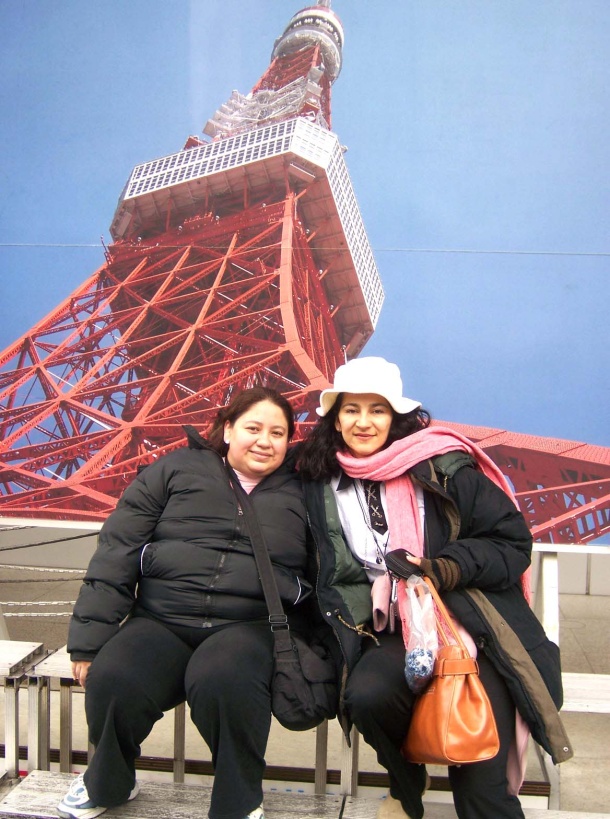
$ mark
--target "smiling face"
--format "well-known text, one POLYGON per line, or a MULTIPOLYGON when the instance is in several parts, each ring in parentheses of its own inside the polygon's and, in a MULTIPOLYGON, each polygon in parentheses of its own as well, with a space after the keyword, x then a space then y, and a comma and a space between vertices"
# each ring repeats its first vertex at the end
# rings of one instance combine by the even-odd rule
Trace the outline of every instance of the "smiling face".
POLYGON ((376 394, 358 394, 346 393, 342 395, 342 400, 335 424, 335 428, 340 432, 351 455, 355 457, 365 457, 373 454, 383 448, 387 441, 393 418, 392 410, 386 399, 376 394))
POLYGON ((288 444, 288 421, 282 409, 270 401, 265 400, 254 404, 232 423, 226 422, 224 428, 224 438, 228 445, 227 460, 236 471, 251 479, 260 479, 271 473, 281 465, 286 455, 288 444))

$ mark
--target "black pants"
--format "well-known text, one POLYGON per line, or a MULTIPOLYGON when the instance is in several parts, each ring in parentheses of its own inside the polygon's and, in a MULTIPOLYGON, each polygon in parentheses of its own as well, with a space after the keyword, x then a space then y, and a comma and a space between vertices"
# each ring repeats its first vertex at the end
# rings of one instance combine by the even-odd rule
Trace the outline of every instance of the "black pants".
MULTIPOLYGON (((421 797, 426 777, 425 766, 407 762, 400 751, 410 720, 414 698, 406 684, 404 676, 405 652, 402 636, 385 634, 380 637, 381 647, 376 647, 371 640, 366 642, 364 654, 349 677, 345 700, 352 718, 367 743, 376 750, 378 762, 389 772, 391 796, 400 801, 406 814, 413 819, 421 819, 424 813, 421 797)), ((455 808, 459 819, 523 819, 523 813, 518 798, 507 793, 506 767, 508 750, 515 730, 515 707, 504 682, 481 651, 478 658, 481 679, 492 704, 500 738, 500 751, 494 759, 462 766, 449 766, 449 778, 453 793, 455 808)))
POLYGON ((112 808, 126 801, 135 781, 135 761, 140 753, 140 746, 165 711, 186 700, 190 706, 191 718, 211 750, 215 773, 209 815, 212 819, 242 819, 262 803, 262 782, 265 764, 264 758, 271 724, 270 687, 273 664, 273 638, 267 622, 236 624, 203 633, 197 630, 195 644, 189 644, 159 622, 139 617, 129 620, 101 650, 91 665, 86 684, 85 706, 90 738, 96 750, 84 777, 88 792, 96 804, 112 808))

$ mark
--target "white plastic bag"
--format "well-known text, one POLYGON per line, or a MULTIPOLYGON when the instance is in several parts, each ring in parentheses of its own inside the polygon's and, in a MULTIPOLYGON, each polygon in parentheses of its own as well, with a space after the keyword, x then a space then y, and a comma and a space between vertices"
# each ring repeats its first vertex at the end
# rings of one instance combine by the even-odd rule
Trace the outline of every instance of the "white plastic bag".
POLYGON ((406 582, 406 597, 409 634, 405 659, 405 677, 410 689, 417 694, 421 693, 431 679, 438 648, 438 641, 433 598, 427 585, 421 576, 411 575, 406 582))

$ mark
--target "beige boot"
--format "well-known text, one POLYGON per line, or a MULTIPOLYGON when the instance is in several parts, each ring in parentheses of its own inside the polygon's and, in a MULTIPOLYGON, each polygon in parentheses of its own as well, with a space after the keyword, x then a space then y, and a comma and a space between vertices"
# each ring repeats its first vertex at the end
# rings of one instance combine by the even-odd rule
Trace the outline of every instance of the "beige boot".
POLYGON ((411 819, 403 810, 401 802, 395 799, 388 793, 386 797, 382 800, 377 813, 377 819, 411 819))
MULTIPOLYGON (((394 799, 389 792, 385 798, 381 803, 377 815, 377 819, 410 819, 410 817, 405 813, 399 800, 394 799)), ((431 787, 431 780, 430 776, 426 771, 426 783, 422 795, 431 787)))

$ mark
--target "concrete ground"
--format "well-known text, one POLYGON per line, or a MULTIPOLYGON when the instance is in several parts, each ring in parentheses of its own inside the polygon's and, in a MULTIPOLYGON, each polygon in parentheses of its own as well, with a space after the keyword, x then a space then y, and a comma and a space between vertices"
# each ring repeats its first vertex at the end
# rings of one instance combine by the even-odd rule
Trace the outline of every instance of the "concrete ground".
MULTIPOLYGON (((0 566, 0 607, 5 616, 4 623, 10 639, 43 643, 48 650, 62 647, 67 640, 68 614, 77 595, 82 574, 62 571, 37 571, 0 566), (11 606, 7 603, 28 602, 27 606, 11 606), (58 600, 62 605, 47 605, 58 600)), ((563 720, 575 750, 575 758, 561 766, 561 809, 608 814, 608 783, 610 779, 610 715, 564 713, 563 720)), ((560 600, 560 640, 564 672, 610 673, 610 596, 561 595, 560 600)), ((313 732, 289 735, 281 729, 271 737, 267 762, 272 765, 313 765, 313 732)), ((164 719, 156 728, 143 750, 148 755, 170 756, 171 751, 170 736, 173 730, 173 722, 164 719)), ((192 726, 187 731, 187 758, 209 759, 209 754, 192 726)), ((74 748, 86 749, 86 736, 79 703, 75 701, 75 727, 74 748)), ((361 743, 360 770, 380 771, 371 749, 361 743)), ((329 748, 329 768, 340 768, 340 740, 331 733, 329 748)), ((52 746, 57 748, 57 737, 52 737, 52 746)), ((536 778, 536 772, 532 771, 528 778, 536 778)))

